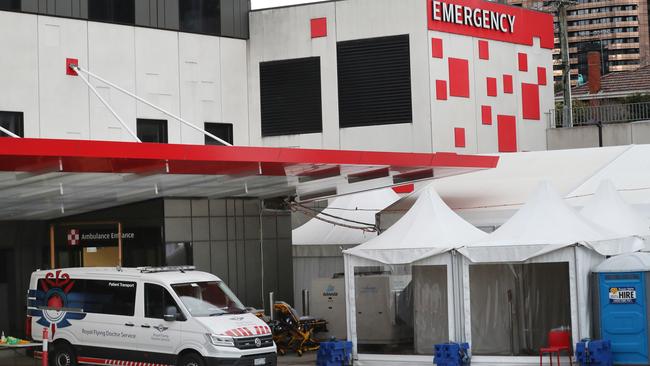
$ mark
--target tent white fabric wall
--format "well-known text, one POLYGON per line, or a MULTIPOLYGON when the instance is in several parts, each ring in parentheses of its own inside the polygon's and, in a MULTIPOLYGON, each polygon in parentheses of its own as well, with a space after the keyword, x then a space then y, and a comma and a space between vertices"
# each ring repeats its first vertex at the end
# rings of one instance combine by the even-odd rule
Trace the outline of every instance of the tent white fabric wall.
MULTIPOLYGON (((529 200, 513 217, 485 239, 472 243, 458 250, 467 258, 464 278, 465 311, 468 315, 471 296, 469 282, 469 265, 479 263, 526 263, 565 262, 569 264, 569 281, 571 301, 571 324, 574 340, 590 336, 588 285, 590 269, 604 259, 604 254, 617 254, 637 251, 644 247, 642 241, 634 237, 620 239, 618 234, 611 232, 592 223, 583 218, 561 198, 548 182, 543 182, 529 200)), ((466 315, 465 326, 467 339, 471 341, 471 317, 466 315)))
POLYGON ((447 269, 447 292, 449 319, 449 335, 454 337, 459 333, 458 324, 462 324, 455 300, 459 292, 454 289, 454 258, 450 251, 466 244, 484 238, 486 234, 465 221, 450 209, 441 199, 431 186, 422 192, 413 207, 396 223, 389 229, 374 239, 344 252, 345 266, 346 300, 348 319, 348 339, 354 343, 354 354, 358 356, 357 339, 357 332, 355 274, 355 267, 386 265, 445 265, 447 269))

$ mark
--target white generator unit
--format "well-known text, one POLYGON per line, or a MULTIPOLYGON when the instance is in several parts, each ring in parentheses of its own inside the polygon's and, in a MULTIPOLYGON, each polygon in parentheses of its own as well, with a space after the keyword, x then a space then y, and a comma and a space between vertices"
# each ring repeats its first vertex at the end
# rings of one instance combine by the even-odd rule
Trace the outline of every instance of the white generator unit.
POLYGON ((347 339, 346 316, 346 307, 344 277, 332 279, 318 278, 312 280, 309 305, 311 316, 324 319, 328 322, 327 326, 328 332, 317 334, 318 338, 323 339, 330 339, 332 336, 339 340, 347 339))

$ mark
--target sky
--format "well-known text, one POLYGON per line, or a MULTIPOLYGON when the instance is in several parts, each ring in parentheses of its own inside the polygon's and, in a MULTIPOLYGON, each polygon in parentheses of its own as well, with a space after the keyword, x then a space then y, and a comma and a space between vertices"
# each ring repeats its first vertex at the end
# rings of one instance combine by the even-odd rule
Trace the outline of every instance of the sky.
POLYGON ((323 0, 252 0, 251 3, 252 9, 266 8, 273 7, 289 5, 303 3, 307 3, 321 1, 323 0))

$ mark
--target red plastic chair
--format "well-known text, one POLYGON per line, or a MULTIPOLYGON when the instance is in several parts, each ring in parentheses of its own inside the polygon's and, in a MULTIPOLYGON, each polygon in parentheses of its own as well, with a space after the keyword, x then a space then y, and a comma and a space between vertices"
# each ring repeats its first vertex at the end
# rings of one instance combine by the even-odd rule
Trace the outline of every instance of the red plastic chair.
POLYGON ((551 331, 548 334, 548 341, 549 345, 546 347, 540 348, 540 366, 542 366, 542 359, 544 354, 548 353, 549 355, 550 365, 553 365, 553 354, 557 354, 557 362, 558 366, 560 366, 560 352, 565 351, 568 353, 571 366, 572 366, 572 352, 571 335, 569 330, 551 331))

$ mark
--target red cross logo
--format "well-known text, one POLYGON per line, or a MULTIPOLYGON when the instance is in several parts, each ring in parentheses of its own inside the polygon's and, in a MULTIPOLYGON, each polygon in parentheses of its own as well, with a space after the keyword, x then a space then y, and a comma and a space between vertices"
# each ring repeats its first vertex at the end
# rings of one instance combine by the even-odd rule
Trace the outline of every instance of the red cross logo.
POLYGON ((75 246, 80 244, 80 234, 78 229, 70 229, 67 235, 67 241, 69 246, 75 246))

